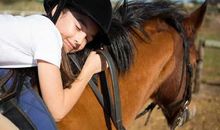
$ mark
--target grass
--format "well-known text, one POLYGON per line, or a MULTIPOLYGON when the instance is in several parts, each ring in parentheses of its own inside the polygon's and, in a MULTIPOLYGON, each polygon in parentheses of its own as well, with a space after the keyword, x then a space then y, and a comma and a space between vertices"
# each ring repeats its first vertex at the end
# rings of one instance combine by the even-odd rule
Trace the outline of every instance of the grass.
MULTIPOLYGON (((212 48, 205 48, 204 62, 204 66, 202 74, 202 80, 203 82, 216 83, 220 83, 220 49, 212 48)), ((214 13, 208 13, 205 18, 201 29, 200 30, 198 34, 198 39, 210 39, 220 41, 220 13, 216 13, 216 12, 214 13)))
POLYGON ((209 11, 205 17, 203 24, 198 34, 199 38, 209 39, 218 40, 220 41, 220 25, 219 27, 220 23, 220 13, 210 13, 209 11))
POLYGON ((204 62, 204 68, 202 74, 203 74, 202 77, 202 81, 205 82, 212 82, 216 83, 216 82, 220 83, 220 49, 212 48, 207 48, 205 49, 204 62))
POLYGON ((43 6, 42 2, 40 2, 36 0, 0 0, 0 9, 1 11, 8 10, 26 11, 43 11, 43 6))

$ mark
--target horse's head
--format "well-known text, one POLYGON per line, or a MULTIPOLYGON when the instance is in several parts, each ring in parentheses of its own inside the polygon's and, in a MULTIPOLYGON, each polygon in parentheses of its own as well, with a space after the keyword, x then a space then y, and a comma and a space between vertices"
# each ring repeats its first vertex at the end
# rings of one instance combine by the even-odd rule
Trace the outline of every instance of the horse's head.
MULTIPOLYGON (((149 4, 141 2, 128 3, 127 8, 124 8, 124 6, 120 6, 115 10, 112 24, 110 33, 110 37, 112 40, 112 45, 108 48, 114 59, 119 70, 123 71, 127 71, 132 62, 134 46, 131 44, 133 39, 129 36, 148 36, 148 32, 144 32, 143 27, 145 21, 149 20, 156 17, 160 18, 166 21, 170 25, 176 29, 179 33, 183 40, 183 45, 179 43, 175 46, 181 46, 183 49, 183 51, 179 52, 184 58, 176 57, 176 67, 174 71, 168 79, 168 81, 159 88, 162 88, 158 95, 160 95, 156 102, 161 108, 167 120, 169 126, 173 129, 179 124, 178 121, 181 121, 179 117, 186 116, 188 109, 184 109, 188 106, 187 101, 190 102, 191 95, 190 78, 191 80, 190 67, 195 67, 197 59, 197 54, 194 42, 195 42, 196 34, 201 25, 206 11, 207 0, 202 6, 195 11, 189 15, 183 15, 181 11, 176 6, 171 3, 164 2, 160 2, 152 4, 149 4), (136 30, 141 31, 140 35, 136 30), (167 91, 167 90, 171 90, 171 93, 167 91), (173 97, 169 95, 175 95, 173 97), (168 100, 165 99, 168 97, 168 100)), ((135 40, 132 42, 136 42, 135 40)))
POLYGON ((160 98, 156 99, 164 114, 166 118, 171 129, 175 129, 176 125, 181 125, 186 121, 189 116, 189 112, 187 108, 189 104, 191 97, 191 80, 192 74, 191 76, 192 71, 191 69, 195 68, 196 62, 198 57, 197 56, 197 52, 195 48, 195 40, 197 32, 201 25, 205 14, 207 5, 207 1, 205 1, 203 5, 195 11, 190 14, 190 15, 185 16, 181 24, 184 31, 183 30, 182 36, 184 44, 184 48, 183 55, 187 57, 183 59, 183 63, 181 58, 176 58, 177 64, 175 69, 181 69, 181 76, 177 76, 179 72, 175 70, 170 76, 162 85, 159 90, 157 94, 160 98), (176 96, 171 98, 172 93, 176 96), (173 92, 168 94, 167 93, 168 91, 173 92), (188 45, 188 49, 184 49, 187 47, 188 45), (182 66, 183 65, 183 67, 179 67, 182 66))

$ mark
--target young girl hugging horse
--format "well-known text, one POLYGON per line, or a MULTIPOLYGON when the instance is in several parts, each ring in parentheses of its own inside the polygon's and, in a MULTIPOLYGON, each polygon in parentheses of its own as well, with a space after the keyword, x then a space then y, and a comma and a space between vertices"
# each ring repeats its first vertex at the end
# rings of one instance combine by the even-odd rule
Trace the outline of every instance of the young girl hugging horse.
POLYGON ((53 120, 58 121, 62 119, 72 108, 79 98, 92 75, 105 69, 107 65, 103 59, 94 51, 91 52, 86 60, 81 72, 77 76, 72 72, 72 68, 67 54, 82 50, 88 44, 109 44, 109 40, 107 34, 110 26, 112 14, 112 8, 110 0, 45 0, 44 5, 47 15, 14 16, 10 15, 0 15, 0 50, 1 54, 0 59, 0 77, 2 82, 0 87, 3 93, 3 97, 10 97, 0 102, 0 108, 3 108, 2 114, 10 120, 20 129, 32 129, 49 130, 57 129, 53 120), (30 68, 37 68, 40 90, 43 101, 33 90, 31 83, 34 79, 29 75, 27 74, 30 68), (15 96, 8 96, 9 91, 14 89, 15 86, 15 96), (15 111, 18 113, 23 113, 19 116, 13 116, 15 111), (43 111, 43 113, 38 114, 39 111, 43 111), (7 76, 8 80, 3 80, 7 76))

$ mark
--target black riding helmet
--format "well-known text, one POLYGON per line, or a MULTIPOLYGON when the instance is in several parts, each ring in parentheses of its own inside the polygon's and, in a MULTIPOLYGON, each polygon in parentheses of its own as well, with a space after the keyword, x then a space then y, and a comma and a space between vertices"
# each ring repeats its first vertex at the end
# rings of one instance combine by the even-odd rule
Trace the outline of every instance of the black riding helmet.
POLYGON ((110 0, 44 0, 44 7, 47 14, 50 19, 51 19, 55 24, 62 10, 68 6, 74 8, 75 8, 84 14, 90 17, 99 27, 101 31, 100 32, 98 35, 98 39, 101 40, 102 43, 106 44, 110 44, 110 42, 109 38, 107 34, 109 30, 111 24, 112 14, 112 8, 110 0), (51 14, 52 10, 57 4, 57 9, 53 16, 51 14))

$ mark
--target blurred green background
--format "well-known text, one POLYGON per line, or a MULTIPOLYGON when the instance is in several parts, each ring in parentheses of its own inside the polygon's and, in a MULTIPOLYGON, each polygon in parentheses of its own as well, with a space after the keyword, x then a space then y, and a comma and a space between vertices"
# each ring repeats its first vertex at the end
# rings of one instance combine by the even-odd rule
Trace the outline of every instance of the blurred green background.
POLYGON ((42 7, 43 0, 0 0, 0 11, 9 10, 13 10, 28 11, 43 11, 43 5, 42 7))

